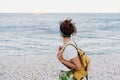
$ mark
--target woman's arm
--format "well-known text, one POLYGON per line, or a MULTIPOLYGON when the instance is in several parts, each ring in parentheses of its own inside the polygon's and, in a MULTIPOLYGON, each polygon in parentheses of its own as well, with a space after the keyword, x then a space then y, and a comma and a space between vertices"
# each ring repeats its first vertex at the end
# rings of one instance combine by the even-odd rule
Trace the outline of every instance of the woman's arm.
POLYGON ((59 61, 68 67, 75 70, 80 70, 80 61, 78 56, 77 56, 73 58, 69 61, 69 60, 64 59, 61 53, 62 52, 58 52, 57 57, 59 61))
POLYGON ((80 70, 80 64, 79 57, 77 56, 74 58, 70 60, 72 61, 65 60, 64 57, 61 61, 61 62, 70 68, 76 70, 80 70))

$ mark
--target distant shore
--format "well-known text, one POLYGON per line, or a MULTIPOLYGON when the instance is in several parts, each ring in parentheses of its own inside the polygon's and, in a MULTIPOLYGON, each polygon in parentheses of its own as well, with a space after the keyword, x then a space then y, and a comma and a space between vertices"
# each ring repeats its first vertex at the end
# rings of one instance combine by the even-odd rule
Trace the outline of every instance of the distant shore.
MULTIPOLYGON (((18 56, 0 56, 0 80, 58 80, 58 71, 59 73, 58 61, 55 54, 48 54, 44 55, 36 55, 18 56)), ((91 64, 89 72, 89 80, 120 80, 120 55, 115 54, 117 55, 111 54, 113 55, 90 55, 91 60, 91 64)))

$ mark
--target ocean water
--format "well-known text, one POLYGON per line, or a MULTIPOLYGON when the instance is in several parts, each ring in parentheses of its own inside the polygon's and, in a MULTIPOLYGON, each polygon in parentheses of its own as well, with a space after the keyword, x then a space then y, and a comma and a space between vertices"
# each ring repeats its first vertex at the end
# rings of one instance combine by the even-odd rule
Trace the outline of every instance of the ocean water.
POLYGON ((78 13, 68 14, 70 13, 62 14, 55 13, 43 14, 39 14, 25 13, 27 14, 21 13, 17 14, 19 13, 13 14, 15 13, 7 14, 1 13, 0 16, 0 55, 27 55, 52 54, 56 54, 57 52, 58 46, 62 44, 61 38, 59 32, 59 22, 67 18, 72 18, 73 20, 76 24, 77 30, 77 35, 71 38, 78 44, 78 46, 86 52, 86 54, 94 55, 107 54, 120 54, 120 14, 118 13, 84 13, 78 13))

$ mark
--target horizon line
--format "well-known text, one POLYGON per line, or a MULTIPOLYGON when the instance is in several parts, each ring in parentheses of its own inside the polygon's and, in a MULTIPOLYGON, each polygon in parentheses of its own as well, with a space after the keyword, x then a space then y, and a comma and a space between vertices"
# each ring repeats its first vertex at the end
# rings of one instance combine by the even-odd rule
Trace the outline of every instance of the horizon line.
POLYGON ((53 14, 55 13, 60 14, 58 13, 63 14, 61 13, 66 14, 70 13, 68 14, 73 13, 120 13, 120 12, 50 12, 42 13, 38 13, 26 12, 0 12, 1 15, 1 13, 5 14, 3 13, 9 14, 18 13, 18 14, 22 13, 25 14, 23 13, 28 14, 26 13, 31 14, 53 14))

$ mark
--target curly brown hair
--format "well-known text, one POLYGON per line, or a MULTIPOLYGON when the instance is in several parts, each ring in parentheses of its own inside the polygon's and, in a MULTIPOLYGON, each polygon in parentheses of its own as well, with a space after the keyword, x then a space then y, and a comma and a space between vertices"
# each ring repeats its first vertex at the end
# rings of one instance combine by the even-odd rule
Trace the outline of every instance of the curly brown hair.
POLYGON ((76 34, 76 28, 75 23, 72 22, 72 19, 67 19, 65 20, 60 22, 60 34, 64 37, 72 37, 70 36, 76 34))

